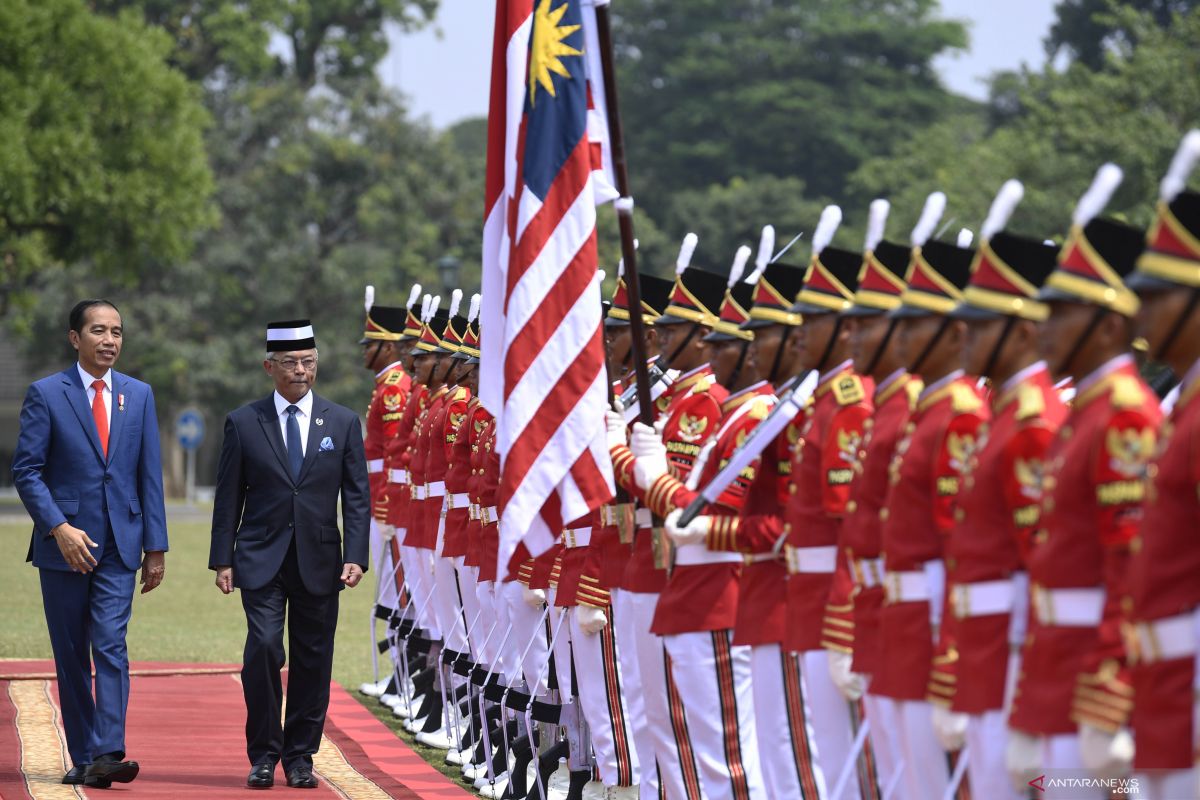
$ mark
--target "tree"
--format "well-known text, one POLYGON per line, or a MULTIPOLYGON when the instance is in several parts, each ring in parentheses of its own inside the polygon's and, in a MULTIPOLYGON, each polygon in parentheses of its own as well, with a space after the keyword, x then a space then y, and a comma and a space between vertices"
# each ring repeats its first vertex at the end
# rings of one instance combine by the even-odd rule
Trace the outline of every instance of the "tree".
POLYGON ((814 197, 839 194, 845 177, 867 158, 890 151, 896 142, 966 103, 944 90, 931 64, 935 56, 967 45, 963 24, 936 18, 937 0, 855 0, 851 2, 755 0, 629 0, 613 7, 620 87, 628 137, 633 188, 641 203, 658 215, 675 192, 762 175, 798 177, 814 197))
POLYGON ((994 194, 1006 178, 1017 177, 1025 183, 1026 194, 1012 221, 1012 230, 1042 237, 1061 237, 1069 226, 1072 209, 1102 162, 1113 161, 1124 169, 1125 179, 1106 212, 1143 226, 1150 223, 1159 182, 1182 135, 1200 119, 1200 86, 1192 77, 1200 72, 1200 8, 1178 17, 1165 29, 1152 14, 1121 11, 1117 23, 1132 36, 1117 46, 1099 71, 1076 62, 1061 72, 1048 65, 1042 73, 1027 75, 1017 93, 1021 112, 1002 127, 991 131, 980 121, 949 119, 913 136, 891 156, 868 160, 852 177, 848 188, 861 200, 877 194, 891 199, 895 211, 891 234, 904 240, 928 192, 940 188, 948 194, 947 217, 955 217, 955 225, 975 228, 982 222, 994 194))
POLYGON ((1169 28, 1176 14, 1185 14, 1200 5, 1196 0, 1060 0, 1055 7, 1056 19, 1045 41, 1046 53, 1051 61, 1062 52, 1092 69, 1101 68, 1108 53, 1120 44, 1136 45, 1137 30, 1122 24, 1121 15, 1112 13, 1122 8, 1142 12, 1140 17, 1162 29, 1169 28))
POLYGON ((121 281, 133 280, 148 264, 185 257, 195 233, 215 221, 208 199, 214 186, 204 155, 202 134, 208 122, 195 87, 165 63, 171 40, 128 13, 112 19, 91 13, 80 0, 13 0, 0 9, 0 192, 0 317, 15 304, 28 307, 35 282, 64 263, 85 264, 89 270, 121 281))

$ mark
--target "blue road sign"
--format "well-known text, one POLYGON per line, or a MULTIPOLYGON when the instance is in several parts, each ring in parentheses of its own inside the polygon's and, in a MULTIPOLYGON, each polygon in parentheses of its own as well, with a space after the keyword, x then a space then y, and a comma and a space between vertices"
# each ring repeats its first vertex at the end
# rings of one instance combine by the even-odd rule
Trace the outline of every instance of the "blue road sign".
POLYGON ((181 446, 186 450, 194 450, 198 448, 203 440, 205 429, 204 419, 201 413, 195 409, 186 409, 178 415, 175 426, 176 435, 181 446))

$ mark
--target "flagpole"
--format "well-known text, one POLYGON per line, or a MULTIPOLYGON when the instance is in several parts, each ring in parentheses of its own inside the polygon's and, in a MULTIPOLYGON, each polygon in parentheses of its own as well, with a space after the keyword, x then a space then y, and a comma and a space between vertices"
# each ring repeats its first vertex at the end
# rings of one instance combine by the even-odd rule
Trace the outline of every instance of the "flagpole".
POLYGON ((652 426, 655 418, 652 400, 645 341, 645 328, 643 320, 633 224, 633 201, 630 193, 615 73, 608 4, 597 2, 595 9, 611 153, 619 198, 614 203, 618 218, 630 319, 632 341, 631 348, 634 365, 640 422, 652 426))

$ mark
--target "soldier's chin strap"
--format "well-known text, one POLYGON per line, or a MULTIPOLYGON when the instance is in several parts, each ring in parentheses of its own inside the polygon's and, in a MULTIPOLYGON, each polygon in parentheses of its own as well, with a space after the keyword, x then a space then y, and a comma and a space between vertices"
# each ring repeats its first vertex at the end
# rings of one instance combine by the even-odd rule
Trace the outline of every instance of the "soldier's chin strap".
POLYGON ((1007 316, 1004 327, 981 373, 982 377, 990 377, 1001 352, 1008 337, 1017 320, 1015 316, 1007 316))
POLYGON ((450 378, 456 367, 456 361, 451 354, 443 357, 448 365, 444 376, 441 382, 448 385, 451 383, 450 378))
POLYGON ((948 328, 950 321, 949 317, 942 317, 939 327, 920 354, 910 367, 909 370, 912 374, 920 375, 920 369, 924 362, 934 349, 948 328))
POLYGON ((1071 366, 1085 345, 1100 322, 1109 311, 1103 307, 1096 307, 1091 319, 1079 337, 1061 366, 1061 373, 1074 376, 1071 366))
POLYGON ((866 375, 872 375, 888 346, 896 328, 898 320, 894 319, 889 319, 889 324, 882 340, 871 360, 861 374, 866 375))
POLYGON ((687 335, 683 340, 668 357, 663 367, 664 371, 671 366, 680 353, 688 346, 699 331, 699 323, 692 323, 689 331, 687 335))
POLYGON ((842 318, 839 316, 835 316, 835 324, 829 339, 820 359, 816 363, 812 365, 812 369, 817 370, 818 374, 823 374, 825 365, 835 346, 840 330, 842 323, 842 318))
POLYGON ((741 352, 739 356, 734 370, 730 378, 728 386, 732 389, 736 385, 744 364, 750 342, 747 340, 742 340, 741 352))
MULTIPOLYGON (((1195 308, 1200 301, 1200 288, 1193 288, 1187 305, 1177 319, 1167 337, 1154 355, 1155 360, 1160 360, 1165 356, 1180 334, 1195 308)), ((1183 376, 1179 376, 1181 380, 1183 376)))
POLYGON ((783 330, 775 356, 769 373, 766 379, 772 386, 776 385, 777 374, 785 347, 793 327, 789 325, 784 325, 783 330))
POLYGON ((371 357, 370 362, 372 370, 379 371, 375 366, 384 342, 383 340, 376 340, 374 352, 371 357))

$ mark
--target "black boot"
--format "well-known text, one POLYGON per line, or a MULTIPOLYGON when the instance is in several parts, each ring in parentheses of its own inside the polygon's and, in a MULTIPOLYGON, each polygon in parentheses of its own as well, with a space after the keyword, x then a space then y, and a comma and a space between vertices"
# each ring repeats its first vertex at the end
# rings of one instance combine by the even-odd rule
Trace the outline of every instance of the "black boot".
POLYGON ((570 782, 566 800, 582 800, 584 788, 592 779, 592 770, 570 771, 570 782))

